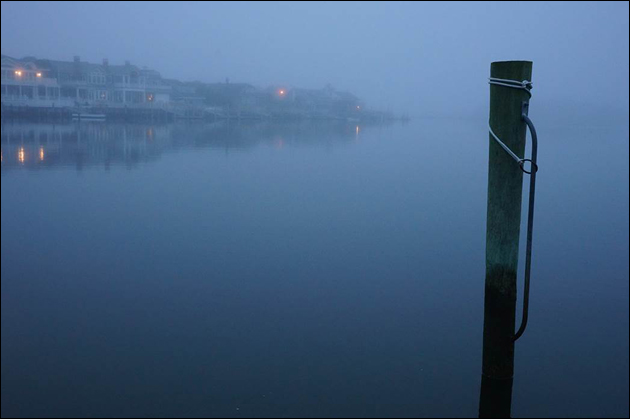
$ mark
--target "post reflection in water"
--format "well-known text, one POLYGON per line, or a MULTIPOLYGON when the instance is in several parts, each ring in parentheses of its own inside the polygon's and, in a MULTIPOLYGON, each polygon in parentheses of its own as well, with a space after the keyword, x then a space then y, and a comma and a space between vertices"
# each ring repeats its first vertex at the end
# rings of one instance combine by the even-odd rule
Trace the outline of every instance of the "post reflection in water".
POLYGON ((320 123, 299 122, 291 124, 278 124, 266 122, 251 124, 218 123, 212 124, 178 124, 151 126, 131 124, 126 125, 118 124, 88 123, 61 125, 35 124, 2 124, 2 171, 8 171, 19 168, 35 169, 61 167, 73 167, 79 170, 89 167, 102 167, 106 169, 117 165, 129 167, 157 160, 170 151, 185 148, 193 149, 202 148, 225 150, 226 154, 231 150, 245 150, 260 146, 268 146, 279 150, 290 145, 296 146, 307 145, 318 146, 336 144, 350 144, 358 139, 359 127, 342 122, 320 123))

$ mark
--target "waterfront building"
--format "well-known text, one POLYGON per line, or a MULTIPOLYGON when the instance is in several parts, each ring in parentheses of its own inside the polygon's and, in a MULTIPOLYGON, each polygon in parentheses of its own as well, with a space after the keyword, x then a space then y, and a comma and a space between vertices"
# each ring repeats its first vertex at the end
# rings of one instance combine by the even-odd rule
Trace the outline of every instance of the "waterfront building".
POLYGON ((163 84, 160 73, 154 70, 142 69, 127 62, 123 65, 110 65, 106 58, 100 65, 82 61, 77 55, 72 62, 63 61, 28 59, 18 60, 2 55, 2 104, 29 106, 54 106, 58 104, 62 106, 117 107, 133 107, 166 106, 170 101, 170 86, 163 84))
POLYGON ((56 78, 51 73, 48 69, 41 66, 33 59, 18 60, 5 56, 1 56, 1 91, 2 103, 29 104, 32 106, 52 106, 59 103, 61 90, 56 78))

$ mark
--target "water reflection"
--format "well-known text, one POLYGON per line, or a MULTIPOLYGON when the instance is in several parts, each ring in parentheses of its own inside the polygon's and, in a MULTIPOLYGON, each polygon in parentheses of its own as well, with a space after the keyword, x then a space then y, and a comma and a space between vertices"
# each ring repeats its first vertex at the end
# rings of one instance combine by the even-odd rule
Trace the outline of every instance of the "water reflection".
MULTIPOLYGON (((303 417, 471 417, 479 411, 479 379, 487 202, 486 125, 461 126, 461 121, 439 120, 388 129, 360 126, 360 145, 354 145, 357 124, 325 126, 84 126, 77 134, 77 127, 5 126, 2 132, 2 236, 2 417, 81 416, 97 407, 99 417, 175 416, 217 417, 303 417), (123 167, 133 161, 134 149, 149 163, 129 173, 103 173, 105 159, 123 167), (88 177, 74 174, 80 152, 84 166, 94 165, 88 177), (26 160, 22 167, 17 160, 21 147, 26 160), (284 149, 276 150, 275 139, 284 139, 284 149), (38 162, 39 149, 44 148, 44 162, 38 162), (70 166, 49 174, 48 168, 70 166)), ((518 348, 514 417, 627 417, 628 357, 628 126, 602 135, 602 147, 592 147, 592 137, 601 128, 542 128, 553 140, 546 143, 548 177, 541 191, 535 308, 532 327, 518 348), (591 155, 594 170, 575 171, 583 155, 591 155)), ((505 381, 483 379, 480 416, 510 416, 512 377, 505 381)))
POLYGON ((164 154, 175 150, 200 148, 221 150, 228 154, 232 151, 240 151, 267 146, 279 150, 291 146, 324 146, 351 144, 356 142, 361 128, 341 121, 337 123, 319 122, 310 122, 286 124, 263 123, 247 124, 222 123, 212 124, 183 124, 148 126, 93 123, 65 125, 27 124, 3 124, 1 130, 2 172, 18 169, 39 169, 61 167, 75 167, 78 171, 88 167, 102 167, 106 169, 116 165, 131 167, 158 160, 164 154))

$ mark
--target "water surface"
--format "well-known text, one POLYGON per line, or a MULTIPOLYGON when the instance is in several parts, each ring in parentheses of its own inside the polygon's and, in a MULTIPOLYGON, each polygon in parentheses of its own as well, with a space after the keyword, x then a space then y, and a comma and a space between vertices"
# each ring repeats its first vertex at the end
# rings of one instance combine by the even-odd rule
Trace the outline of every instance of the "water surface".
MULTIPOLYGON (((63 126, 4 124, 2 128, 1 214, 2 416, 309 417, 473 417, 477 415, 481 368, 487 167, 487 135, 484 121, 432 119, 401 126, 357 126, 345 124, 239 124, 150 126, 97 124, 63 126)), ((628 251, 628 125, 580 126, 542 122, 530 328, 517 346, 513 412, 516 417, 575 417, 628 416, 628 251)))

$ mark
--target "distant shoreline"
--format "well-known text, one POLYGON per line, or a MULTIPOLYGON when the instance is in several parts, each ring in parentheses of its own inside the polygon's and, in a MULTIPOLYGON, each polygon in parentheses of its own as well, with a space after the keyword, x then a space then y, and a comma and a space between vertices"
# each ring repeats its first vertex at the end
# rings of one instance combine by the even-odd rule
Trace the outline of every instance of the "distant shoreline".
POLYGON ((8 105, 2 104, 1 113, 1 121, 48 122, 62 123, 80 120, 99 120, 117 122, 160 122, 193 121, 215 122, 222 121, 262 121, 283 122, 306 121, 341 122, 353 124, 379 124, 401 122, 408 122, 411 118, 401 117, 396 117, 379 113, 366 112, 361 117, 357 118, 301 112, 275 112, 265 113, 243 112, 239 113, 201 112, 180 116, 159 107, 153 108, 88 107, 41 107, 8 105))

